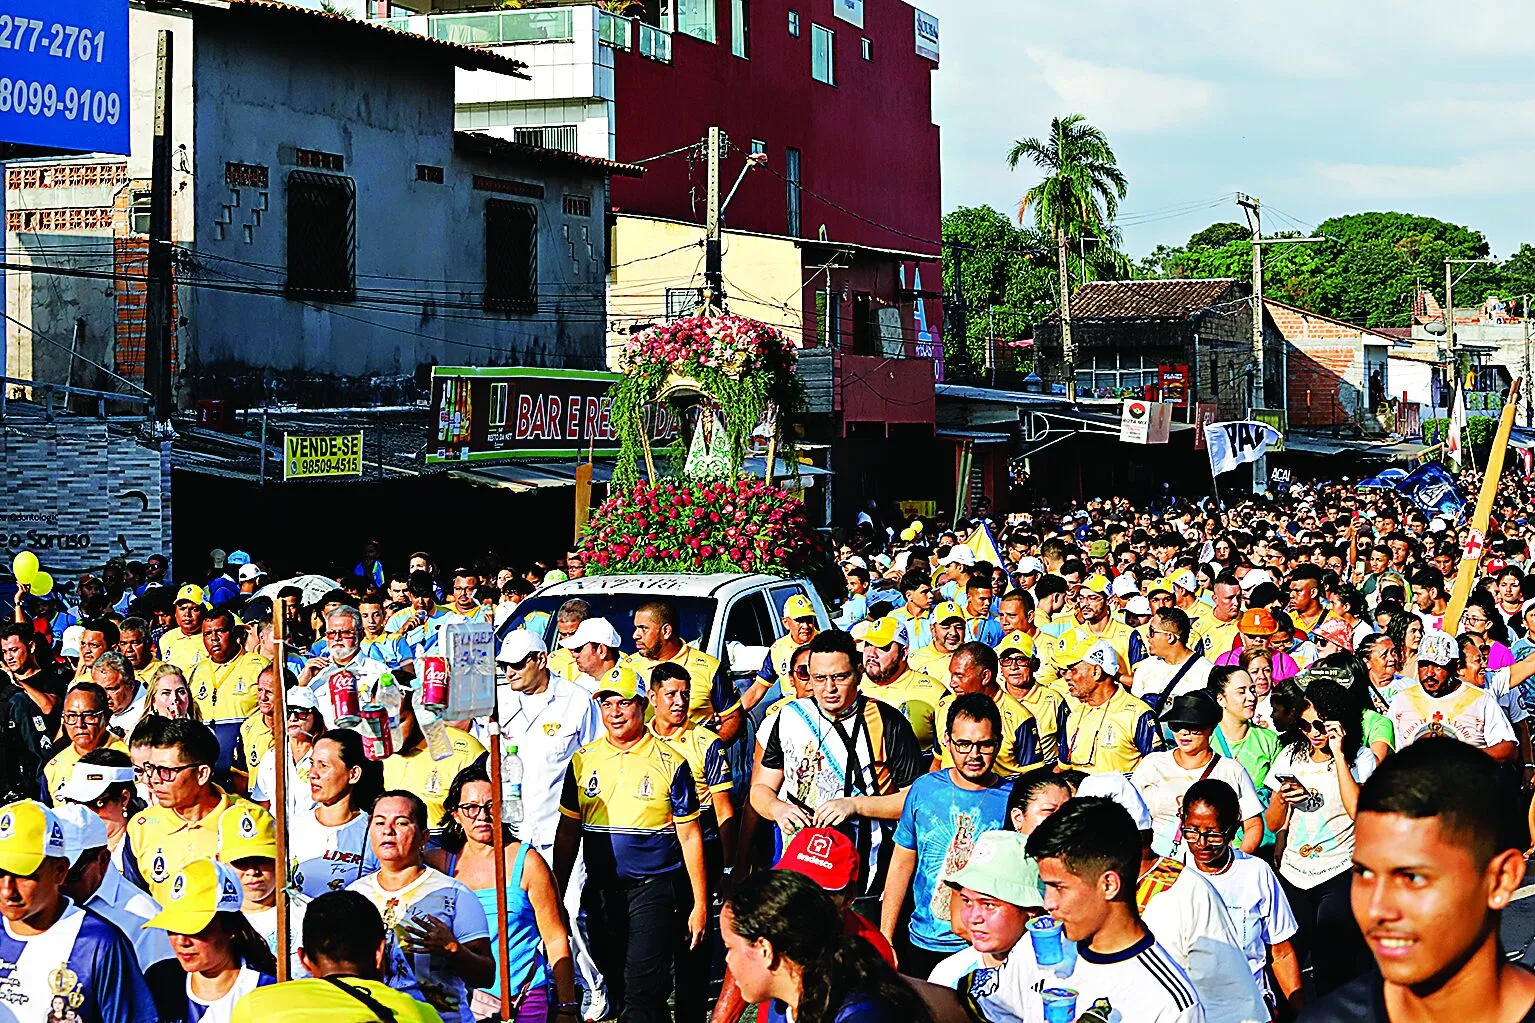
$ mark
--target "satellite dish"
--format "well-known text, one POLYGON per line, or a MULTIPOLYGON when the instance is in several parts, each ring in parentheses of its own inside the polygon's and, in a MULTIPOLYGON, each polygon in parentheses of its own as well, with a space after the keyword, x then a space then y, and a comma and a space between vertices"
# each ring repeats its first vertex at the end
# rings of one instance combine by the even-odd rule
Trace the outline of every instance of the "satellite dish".
POLYGON ((1435 336, 1443 336, 1446 332, 1446 323, 1442 320, 1437 320, 1428 322, 1423 325, 1424 330, 1428 333, 1435 336))

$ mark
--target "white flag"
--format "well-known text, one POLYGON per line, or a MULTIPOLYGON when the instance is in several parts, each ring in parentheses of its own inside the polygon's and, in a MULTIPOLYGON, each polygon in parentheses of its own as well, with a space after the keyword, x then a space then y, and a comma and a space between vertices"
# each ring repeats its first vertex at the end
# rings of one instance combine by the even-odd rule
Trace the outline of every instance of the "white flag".
POLYGON ((1206 424, 1203 428, 1213 473, 1217 475, 1231 470, 1242 464, 1252 462, 1264 455, 1270 445, 1282 439, 1280 432, 1268 424, 1256 421, 1232 421, 1206 424))
POLYGON ((1449 419, 1447 437, 1444 450, 1447 458, 1452 461, 1458 470, 1464 461, 1463 432, 1467 424, 1464 393, 1464 387, 1457 382, 1454 401, 1449 419))

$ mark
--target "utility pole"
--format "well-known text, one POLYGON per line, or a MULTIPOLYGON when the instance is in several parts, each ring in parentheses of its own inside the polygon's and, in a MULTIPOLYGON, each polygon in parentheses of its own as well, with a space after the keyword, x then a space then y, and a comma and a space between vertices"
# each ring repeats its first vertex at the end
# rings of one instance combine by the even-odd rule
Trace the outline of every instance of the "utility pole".
POLYGON ((1526 427, 1535 425, 1535 386, 1531 386, 1531 361, 1530 344, 1531 340, 1530 325, 1530 306, 1531 296, 1527 294, 1521 297, 1521 317, 1523 324, 1524 342, 1523 346, 1524 360, 1524 371, 1523 378, 1525 382, 1524 392, 1526 427))
POLYGON ((1070 286, 1068 260, 1068 244, 1065 229, 1057 227, 1057 250, 1060 297, 1062 351, 1066 380, 1066 398, 1069 403, 1075 403, 1076 367, 1076 352, 1071 332, 1070 315, 1070 286))
POLYGON ((146 388, 151 395, 156 421, 162 424, 169 422, 173 411, 170 383, 172 297, 171 282, 171 196, 173 34, 162 29, 158 34, 151 162, 151 184, 146 303, 145 363, 146 388))
POLYGON ((707 169, 706 251, 705 259, 703 309, 704 315, 714 315, 723 312, 724 297, 722 257, 721 156, 726 137, 719 126, 710 126, 706 141, 707 169))
POLYGON ((1451 380, 1458 385, 1460 378, 1457 337, 1454 321, 1453 291, 1455 284, 1469 274, 1476 264, 1495 263, 1495 259, 1485 258, 1451 259, 1444 260, 1446 289, 1444 314, 1451 380), (1453 265, 1463 265, 1467 268, 1458 276, 1452 276, 1453 265))
MULTIPOLYGON (((1249 411, 1266 407, 1263 287, 1263 247, 1267 244, 1296 244, 1319 243, 1328 240, 1324 237, 1264 239, 1261 234, 1261 203, 1257 197, 1238 193, 1236 201, 1244 209, 1253 237, 1252 341, 1254 369, 1250 391, 1249 411)), ((1253 464, 1253 493, 1262 493, 1267 488, 1268 476, 1265 456, 1260 456, 1253 464)), ((1277 381, 1282 403, 1287 403, 1287 353, 1285 344, 1281 344, 1279 372, 1277 381)), ((1287 416, 1287 405, 1282 405, 1281 412, 1287 416)))

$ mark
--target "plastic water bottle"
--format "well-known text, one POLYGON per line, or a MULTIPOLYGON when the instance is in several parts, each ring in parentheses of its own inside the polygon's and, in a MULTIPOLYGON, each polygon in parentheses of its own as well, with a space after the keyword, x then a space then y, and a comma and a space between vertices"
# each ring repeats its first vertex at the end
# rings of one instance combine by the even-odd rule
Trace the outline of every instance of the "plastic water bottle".
POLYGON ((501 764, 503 788, 502 799, 502 820, 517 833, 523 819, 522 790, 523 768, 516 746, 509 746, 503 755, 501 764))

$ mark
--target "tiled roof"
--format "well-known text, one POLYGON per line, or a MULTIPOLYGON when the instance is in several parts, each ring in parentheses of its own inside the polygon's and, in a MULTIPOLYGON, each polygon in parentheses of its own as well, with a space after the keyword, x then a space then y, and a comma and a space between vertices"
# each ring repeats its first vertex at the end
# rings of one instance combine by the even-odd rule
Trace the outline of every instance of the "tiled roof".
POLYGON ((1217 303, 1228 289, 1238 281, 1232 278, 1087 282, 1074 289, 1071 300, 1071 317, 1073 321, 1092 319, 1138 319, 1181 320, 1186 319, 1217 303))
POLYGON ((578 166, 614 175, 640 178, 646 170, 643 166, 613 161, 582 154, 530 145, 479 132, 454 131, 455 148, 493 155, 513 155, 532 161, 578 166))
POLYGON ((204 0, 148 0, 145 6, 203 10, 258 11, 291 24, 295 32, 310 31, 323 27, 353 33, 359 45, 378 40, 380 35, 413 46, 422 57, 434 57, 464 69, 489 71, 525 78, 526 63, 499 55, 487 49, 473 47, 390 28, 378 22, 274 0, 229 0, 225 3, 209 3, 204 0))

